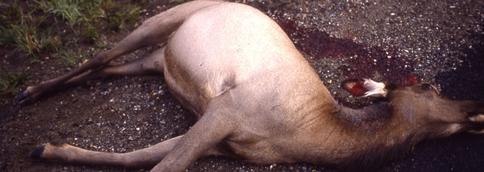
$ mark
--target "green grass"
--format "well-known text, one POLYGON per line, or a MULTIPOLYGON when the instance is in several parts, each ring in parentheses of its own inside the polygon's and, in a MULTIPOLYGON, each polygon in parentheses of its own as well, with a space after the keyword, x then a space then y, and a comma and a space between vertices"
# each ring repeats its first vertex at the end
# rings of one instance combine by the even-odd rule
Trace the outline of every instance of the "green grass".
POLYGON ((2 26, 0 28, 0 45, 13 45, 28 55, 32 55, 38 53, 42 47, 37 28, 40 24, 46 18, 40 17, 33 17, 29 11, 29 13, 25 13, 22 7, 18 5, 17 0, 13 5, 5 7, 2 3, 2 10, 5 14, 1 14, 1 22, 2 26))
POLYGON ((48 14, 52 14, 61 18, 65 20, 66 21, 68 25, 72 26, 80 22, 84 17, 85 16, 81 13, 81 9, 82 7, 80 5, 81 1, 77 0, 43 0, 39 1, 35 1, 35 2, 41 10, 48 14))
MULTIPOLYGON (((90 56, 80 47, 106 48, 106 41, 99 39, 102 34, 130 29, 139 19, 140 9, 136 4, 120 4, 110 0, 50 0, 42 1, 38 1, 14 1, 10 4, 0 3, 0 46, 15 48, 17 52, 31 57, 33 63, 38 62, 40 56, 50 56, 66 66, 71 67, 75 66, 85 58, 90 56)), ((2 69, 0 73, 0 96, 15 94, 21 84, 27 79, 28 73, 24 72, 11 72, 2 69)))
POLYGON ((108 18, 109 28, 112 30, 118 31, 124 29, 133 24, 138 20, 140 12, 140 8, 134 5, 130 5, 122 6, 117 5, 110 9, 112 9, 112 13, 108 18))
POLYGON ((14 44, 15 44, 17 48, 18 48, 29 55, 33 55, 39 52, 41 48, 40 42, 37 30, 33 27, 29 25, 21 24, 17 25, 10 25, 10 26, 6 32, 8 34, 12 35, 14 44))
MULTIPOLYGON (((0 2, 0 46, 11 46, 28 56, 36 57, 40 54, 48 55, 53 53, 56 54, 66 54, 64 53, 55 53, 63 49, 71 49, 81 47, 81 44, 90 44, 96 47, 104 44, 99 42, 100 35, 104 33, 113 31, 116 32, 128 29, 133 26, 135 22, 139 20, 140 8, 136 4, 128 3, 121 3, 110 0, 48 0, 20 1, 14 0, 8 4, 0 2)), ((64 61, 64 56, 58 56, 60 60, 64 61)))
POLYGON ((0 27, 0 44, 5 45, 12 45, 22 52, 29 56, 35 56, 42 52, 49 52, 57 49, 62 45, 62 41, 60 40, 59 36, 51 33, 51 30, 47 30, 43 31, 38 29, 40 25, 44 22, 45 18, 43 17, 37 17, 34 19, 30 14, 22 15, 20 22, 14 24, 10 24, 5 27, 5 26, 0 27))
POLYGON ((62 49, 64 50, 59 50, 55 55, 55 57, 57 57, 61 59, 64 65, 65 64, 67 66, 74 66, 79 63, 82 59, 80 57, 80 53, 82 52, 78 51, 69 49, 62 49))
MULTIPOLYGON (((29 57, 30 61, 27 65, 36 65, 42 58, 38 57, 50 57, 67 67, 72 67, 76 65, 85 58, 90 56, 86 50, 86 46, 99 49, 107 47, 106 37, 113 33, 132 29, 135 23, 140 20, 141 9, 139 5, 148 2, 144 0, 138 1, 92 0, 5 0, 0 2, 0 47, 5 51, 10 51, 8 55, 29 57)), ((0 64, 0 95, 10 94, 15 93, 17 87, 21 85, 27 78, 28 72, 16 72, 6 71, 0 64)))
POLYGON ((0 73, 0 96, 12 94, 15 94, 17 89, 15 89, 27 79, 27 74, 22 72, 11 72, 5 71, 0 73))

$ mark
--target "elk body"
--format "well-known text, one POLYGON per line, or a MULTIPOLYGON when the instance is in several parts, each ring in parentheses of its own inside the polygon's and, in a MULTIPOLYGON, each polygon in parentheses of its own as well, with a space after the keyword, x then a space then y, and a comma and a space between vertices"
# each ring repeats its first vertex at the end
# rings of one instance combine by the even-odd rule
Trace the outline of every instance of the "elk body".
POLYGON ((285 33, 273 20, 254 8, 240 4, 216 1, 194 1, 176 6, 149 19, 110 50, 101 53, 78 68, 64 75, 27 88, 18 98, 21 104, 37 99, 41 95, 64 85, 79 83, 89 78, 100 76, 158 73, 163 75, 171 93, 188 109, 198 117, 198 121, 186 134, 167 140, 148 148, 125 153, 94 152, 66 144, 61 145, 43 144, 32 152, 32 157, 50 160, 59 160, 74 163, 112 165, 131 167, 153 167, 152 171, 182 171, 198 158, 211 155, 231 157, 261 164, 305 162, 328 165, 361 165, 381 162, 395 153, 407 151, 418 142, 424 139, 447 136, 462 131, 479 131, 483 125, 483 104, 470 101, 455 101, 443 98, 428 84, 391 89, 365 82, 367 88, 378 87, 379 91, 369 90, 369 94, 386 95, 386 101, 359 109, 348 108, 336 102, 311 66, 298 51, 285 33), (111 60, 140 48, 162 45, 149 56, 121 65, 109 65, 111 60))

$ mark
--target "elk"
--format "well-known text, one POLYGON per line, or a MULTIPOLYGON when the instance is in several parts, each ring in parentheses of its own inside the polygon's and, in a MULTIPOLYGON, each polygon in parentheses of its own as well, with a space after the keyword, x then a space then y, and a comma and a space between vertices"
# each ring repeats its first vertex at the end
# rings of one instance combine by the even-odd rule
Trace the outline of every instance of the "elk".
POLYGON ((191 129, 183 135, 169 139, 147 148, 125 153, 96 152, 65 144, 43 144, 33 150, 31 156, 35 158, 85 164, 112 165, 128 167, 153 167, 151 171, 182 171, 199 158, 209 156, 222 156, 240 159, 259 164, 287 163, 304 162, 340 167, 353 166, 359 167, 383 162, 398 153, 409 151, 412 146, 425 139, 444 137, 461 132, 482 132, 484 125, 484 103, 475 101, 459 101, 445 98, 430 84, 420 84, 404 87, 392 87, 370 80, 353 80, 343 83, 343 87, 350 91, 358 87, 364 88, 366 96, 377 96, 384 97, 383 101, 358 109, 350 108, 338 103, 331 95, 315 71, 296 48, 284 31, 270 18, 256 9, 246 5, 227 2, 202 0, 189 2, 176 6, 150 18, 111 49, 100 53, 90 60, 64 75, 27 88, 18 97, 18 102, 24 104, 36 100, 42 95, 63 86, 82 82, 92 77, 120 75, 141 75, 149 73, 162 74, 171 92, 183 106, 197 116, 198 120, 191 129), (158 47, 149 56, 115 66, 109 63, 114 59, 138 49, 149 46, 158 47))

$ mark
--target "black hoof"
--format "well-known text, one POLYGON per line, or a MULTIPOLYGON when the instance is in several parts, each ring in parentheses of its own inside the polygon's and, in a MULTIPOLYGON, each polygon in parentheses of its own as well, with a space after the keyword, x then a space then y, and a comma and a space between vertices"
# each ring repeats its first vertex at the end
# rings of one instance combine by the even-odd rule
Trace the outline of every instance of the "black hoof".
POLYGON ((28 92, 26 91, 22 91, 21 93, 17 94, 17 96, 15 98, 15 104, 18 105, 24 105, 30 102, 31 102, 32 98, 28 92))
POLYGON ((30 153, 30 157, 34 159, 41 159, 45 148, 45 145, 40 145, 38 146, 30 153))

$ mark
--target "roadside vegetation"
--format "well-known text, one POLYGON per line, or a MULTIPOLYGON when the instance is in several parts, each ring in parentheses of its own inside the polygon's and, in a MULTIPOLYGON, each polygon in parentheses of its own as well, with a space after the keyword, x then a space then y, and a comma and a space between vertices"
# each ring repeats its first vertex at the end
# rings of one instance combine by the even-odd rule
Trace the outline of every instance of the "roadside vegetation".
MULTIPOLYGON (((147 2, 144 0, 139 1, 91 0, 9 0, 0 2, 0 48, 3 54, 0 57, 4 62, 7 57, 12 58, 19 56, 25 57, 30 65, 34 65, 40 61, 42 57, 48 57, 53 59, 67 67, 72 67, 91 55, 84 51, 88 48, 95 48, 90 52, 95 52, 107 46, 106 35, 130 29, 139 21, 142 6, 147 2)), ((15 92, 17 87, 28 78, 29 74, 22 70, 10 71, 0 64, 0 95, 11 95, 15 92)))

